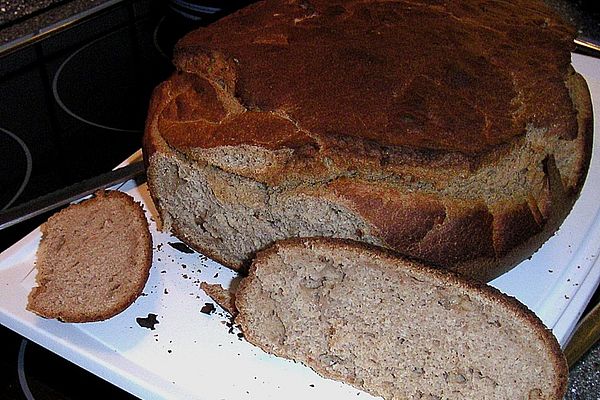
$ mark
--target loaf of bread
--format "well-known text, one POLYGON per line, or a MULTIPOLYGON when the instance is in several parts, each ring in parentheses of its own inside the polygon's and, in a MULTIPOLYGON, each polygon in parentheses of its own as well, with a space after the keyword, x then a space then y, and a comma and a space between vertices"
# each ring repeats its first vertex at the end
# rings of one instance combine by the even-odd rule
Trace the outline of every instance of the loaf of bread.
POLYGON ((41 226, 42 238, 36 254, 37 286, 30 292, 27 309, 43 317, 56 319, 66 322, 87 322, 103 320, 118 314, 132 304, 141 293, 147 281, 152 260, 152 241, 146 217, 140 204, 127 194, 117 191, 99 191, 92 198, 70 206, 53 215, 41 226))
POLYGON ((293 238, 280 242, 258 253, 247 277, 243 279, 236 293, 235 302, 238 313, 235 321, 240 325, 246 339, 269 353, 304 363, 325 377, 343 381, 384 399, 429 399, 562 400, 566 389, 568 369, 557 341, 536 316, 516 300, 485 284, 463 278, 456 274, 431 268, 367 244, 332 238, 306 239, 293 238))
POLYGON ((575 31, 540 1, 446 1, 264 0, 185 36, 176 46, 174 60, 177 72, 154 91, 147 121, 144 144, 149 189, 165 227, 195 249, 237 270, 246 268, 253 254, 276 240, 292 237, 322 236, 347 238, 383 246, 484 281, 494 278, 531 255, 553 234, 570 210, 583 184, 590 158, 592 133, 590 96, 585 80, 571 68, 570 57, 575 31))

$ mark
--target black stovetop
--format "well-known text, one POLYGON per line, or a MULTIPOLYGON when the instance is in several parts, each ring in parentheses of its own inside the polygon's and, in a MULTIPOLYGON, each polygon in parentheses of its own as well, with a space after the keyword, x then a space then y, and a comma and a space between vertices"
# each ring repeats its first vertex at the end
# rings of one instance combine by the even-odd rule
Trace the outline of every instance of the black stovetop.
MULTIPOLYGON (((242 5, 244 0, 199 1, 204 6, 188 15, 182 8, 183 1, 129 0, 60 0, 4 2, 0 1, 0 210, 22 203, 51 191, 111 169, 140 148, 147 106, 152 89, 172 72, 171 51, 176 40, 188 31, 242 5), (227 4, 228 9, 218 13, 221 4, 227 4)), ((0 325, 0 342, 5 350, 0 360, 0 399, 29 399, 130 398, 130 395, 0 325)), ((575 20, 584 34, 600 39, 600 18, 585 8, 593 3, 585 0, 547 0, 560 5, 570 19, 575 20)), ((43 215, 22 224, 0 231, 0 252, 31 231, 49 216, 43 215)))
MULTIPOLYGON (((0 210, 15 206, 52 191, 112 169, 140 148, 147 107, 152 89, 172 72, 171 53, 176 40, 191 29, 204 24, 239 5, 240 1, 227 1, 229 9, 221 11, 213 4, 187 14, 175 1, 127 0, 83 1, 53 1, 40 2, 20 1, 30 6, 7 9, 0 1, 0 12, 7 12, 0 21, 0 210), (23 29, 30 33, 21 36, 23 29)), ((33 343, 25 341, 17 334, 0 325, 0 344, 5 349, 0 360, 0 399, 37 399, 126 398, 130 395, 33 343)), ((48 218, 48 214, 0 231, 0 253, 48 218)))
MULTIPOLYGON (((183 33, 178 28, 184 26, 171 18, 167 18, 167 9, 162 3, 147 1, 121 1, 107 7, 58 33, 0 55, 0 161, 0 210, 16 205, 48 192, 109 170, 140 148, 141 138, 147 104, 152 88, 170 73, 170 50, 176 38, 183 33)), ((48 216, 43 216, 35 220, 4 231, 0 237, 0 249, 7 247, 17 237, 24 235, 48 216)))

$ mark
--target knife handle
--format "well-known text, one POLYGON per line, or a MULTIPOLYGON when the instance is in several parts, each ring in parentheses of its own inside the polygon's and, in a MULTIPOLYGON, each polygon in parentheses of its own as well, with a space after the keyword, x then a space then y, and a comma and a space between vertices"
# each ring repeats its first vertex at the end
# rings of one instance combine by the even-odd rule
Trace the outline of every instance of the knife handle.
POLYGON ((574 333, 564 351, 564 353, 570 368, 600 339, 600 301, 586 315, 577 326, 574 333))

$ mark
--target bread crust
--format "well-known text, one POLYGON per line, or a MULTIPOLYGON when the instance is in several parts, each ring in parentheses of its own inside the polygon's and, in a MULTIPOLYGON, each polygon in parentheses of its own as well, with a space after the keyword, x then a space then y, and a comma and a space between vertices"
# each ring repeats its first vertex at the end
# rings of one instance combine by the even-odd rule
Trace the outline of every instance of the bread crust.
MULTIPOLYGON (((365 22, 361 13, 387 11, 386 23, 406 34, 402 14, 411 15, 403 3, 309 2, 262 1, 187 36, 178 44, 174 61, 179 72, 155 90, 143 140, 150 192, 166 225, 191 246, 235 269, 245 268, 250 258, 244 254, 237 260, 208 245, 173 216, 177 214, 159 188, 165 185, 165 172, 157 169, 158 159, 167 158, 187 168, 217 168, 227 180, 245 179, 267 187, 266 191, 302 191, 333 203, 362 221, 373 242, 483 280, 491 280, 534 253, 558 228, 575 202, 583 184, 591 156, 592 126, 591 100, 585 80, 570 67, 570 52, 574 30, 540 3, 514 4, 522 19, 520 28, 510 28, 511 6, 485 5, 495 20, 454 2, 438 7, 416 6, 425 22, 437 15, 461 15, 474 24, 438 22, 441 35, 457 35, 451 51, 442 43, 431 54, 444 54, 449 60, 445 71, 430 71, 420 81, 408 76, 398 63, 413 73, 424 66, 418 61, 408 67, 383 47, 403 46, 384 34, 377 43, 355 37, 344 22, 353 21, 370 33, 381 28, 378 18, 365 22), (311 49, 316 54, 302 72, 293 72, 305 50, 300 39, 313 43, 317 31, 322 36, 323 46, 344 59, 332 71, 317 42, 311 49), (502 44, 496 54, 468 43, 482 44, 479 35, 491 35, 502 44), (517 39, 529 34, 539 35, 539 41, 524 48, 517 39), (484 125, 470 117, 473 103, 482 110, 484 125), (360 72, 364 78, 347 87, 342 77, 350 78, 360 72), (497 67, 500 75, 513 77, 505 82, 489 71, 497 67), (343 45, 332 32, 355 41, 343 45), (317 81, 302 74, 322 70, 317 81), (355 102, 350 110, 343 103, 342 94, 355 102), (334 83, 340 92, 322 92, 334 83), (263 64, 269 60, 276 64, 270 69, 263 64), (432 224, 432 206, 438 219, 432 224), (403 89, 390 94, 393 85, 403 89), (370 98, 369 104, 363 104, 362 97, 370 98), (377 101, 366 94, 377 93, 377 101), (551 168, 558 176, 548 175, 551 168)), ((407 59, 422 59, 413 42, 407 59)))
POLYGON ((228 312, 231 316, 235 317, 237 314, 237 310, 235 306, 235 295, 232 291, 224 288, 219 284, 210 284, 206 282, 200 282, 200 288, 223 309, 228 312))
MULTIPOLYGON (((407 257, 391 250, 361 242, 343 239, 318 237, 320 238, 292 238, 276 242, 268 248, 258 252, 249 270, 248 276, 241 281, 237 289, 235 299, 235 305, 238 312, 235 322, 240 325, 246 339, 266 352, 273 353, 272 345, 254 337, 251 322, 246 319, 252 316, 252 308, 257 306, 247 302, 247 293, 253 285, 258 285, 256 271, 267 263, 283 249, 295 249, 309 253, 316 249, 325 249, 331 254, 344 251, 360 253, 365 253, 369 256, 383 261, 383 263, 372 263, 369 267, 401 268, 416 279, 420 279, 424 276, 432 278, 443 287, 456 288, 461 288, 471 295, 481 296, 497 306, 508 309, 515 317, 524 321, 533 328, 552 358, 552 367, 558 380, 554 383, 554 392, 551 399, 562 399, 566 390, 568 382, 568 370, 567 363, 559 344, 552 333, 533 312, 516 299, 501 292, 495 288, 477 280, 470 279, 450 271, 444 271, 434 266, 424 264, 418 260, 407 257)), ((366 389, 358 382, 353 382, 343 375, 333 376, 331 370, 327 370, 316 360, 312 360, 308 365, 323 376, 348 382, 361 389, 366 389)))

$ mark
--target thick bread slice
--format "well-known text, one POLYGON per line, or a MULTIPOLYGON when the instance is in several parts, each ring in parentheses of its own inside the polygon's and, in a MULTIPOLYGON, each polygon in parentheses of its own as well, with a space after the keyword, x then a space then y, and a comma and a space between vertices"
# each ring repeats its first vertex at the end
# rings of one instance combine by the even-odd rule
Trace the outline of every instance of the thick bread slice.
POLYGON ((487 285, 464 279, 452 273, 436 270, 379 248, 347 240, 321 239, 288 239, 258 253, 250 269, 249 276, 242 281, 236 293, 237 321, 248 341, 270 353, 304 363, 325 377, 343 381, 385 399, 452 399, 561 400, 566 389, 568 369, 557 341, 536 316, 516 300, 487 285))
POLYGON ((118 191, 99 191, 92 198, 70 206, 53 215, 41 226, 42 238, 36 255, 37 285, 30 293, 27 309, 46 318, 54 318, 66 322, 86 322, 103 320, 118 314, 132 304, 141 293, 149 276, 149 271, 152 261, 152 241, 144 211, 129 195, 118 191))
POLYGON ((164 225, 192 247, 234 269, 245 269, 256 251, 281 238, 309 236, 343 237, 386 247, 483 280, 492 279, 528 257, 558 228, 574 203, 585 179, 591 152, 592 128, 591 102, 586 82, 569 64, 575 30, 539 1, 522 0, 509 2, 452 0, 447 2, 320 0, 265 0, 187 35, 177 46, 174 61, 178 71, 154 91, 143 141, 149 187, 164 225))

